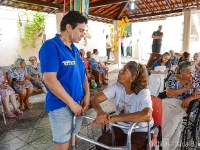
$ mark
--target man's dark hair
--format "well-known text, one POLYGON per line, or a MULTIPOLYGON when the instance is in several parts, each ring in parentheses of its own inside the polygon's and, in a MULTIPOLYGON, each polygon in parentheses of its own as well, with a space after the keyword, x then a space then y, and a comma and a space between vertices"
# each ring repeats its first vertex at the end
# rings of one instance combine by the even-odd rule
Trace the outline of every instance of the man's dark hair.
POLYGON ((60 24, 60 30, 61 32, 66 30, 66 25, 69 24, 72 26, 72 29, 76 28, 77 24, 79 23, 83 23, 87 24, 87 19, 77 11, 69 11, 62 19, 61 23, 60 24))
POLYGON ((106 40, 108 37, 108 35, 106 35, 106 40))

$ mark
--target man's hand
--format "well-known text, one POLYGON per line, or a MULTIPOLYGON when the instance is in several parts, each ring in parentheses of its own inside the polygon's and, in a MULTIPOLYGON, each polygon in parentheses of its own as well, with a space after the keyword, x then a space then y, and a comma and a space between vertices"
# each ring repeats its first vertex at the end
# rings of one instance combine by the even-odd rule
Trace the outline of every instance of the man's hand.
POLYGON ((104 112, 100 113, 98 113, 96 119, 92 122, 92 126, 100 126, 108 124, 110 119, 110 115, 108 113, 104 112))
POLYGON ((82 108, 83 110, 82 106, 75 102, 71 104, 69 104, 69 106, 71 110, 75 115, 75 116, 79 116, 82 112, 82 108))
POLYGON ((200 95, 200 91, 196 91, 192 93, 192 96, 196 97, 200 95))
POLYGON ((85 95, 81 101, 82 110, 82 114, 85 114, 87 111, 89 107, 90 101, 90 100, 89 96, 87 96, 85 95))

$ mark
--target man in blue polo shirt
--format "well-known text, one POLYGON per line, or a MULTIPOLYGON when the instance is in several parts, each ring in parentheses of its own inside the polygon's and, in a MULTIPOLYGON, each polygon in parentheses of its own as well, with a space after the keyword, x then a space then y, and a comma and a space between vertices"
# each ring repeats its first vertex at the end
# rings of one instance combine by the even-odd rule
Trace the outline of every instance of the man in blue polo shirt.
POLYGON ((85 28, 88 20, 77 11, 69 11, 63 18, 61 22, 60 27, 61 34, 59 36, 58 34, 53 38, 45 42, 42 46, 40 50, 39 55, 41 67, 41 71, 44 77, 44 81, 47 87, 48 92, 46 98, 45 108, 48 113, 52 130, 54 145, 54 150, 68 150, 70 143, 71 136, 72 130, 72 123, 74 115, 78 116, 76 122, 76 130, 79 131, 81 126, 82 120, 81 114, 84 114, 87 110, 89 106, 89 86, 86 77, 84 65, 81 58, 78 50, 74 44, 79 42, 84 35, 85 28))

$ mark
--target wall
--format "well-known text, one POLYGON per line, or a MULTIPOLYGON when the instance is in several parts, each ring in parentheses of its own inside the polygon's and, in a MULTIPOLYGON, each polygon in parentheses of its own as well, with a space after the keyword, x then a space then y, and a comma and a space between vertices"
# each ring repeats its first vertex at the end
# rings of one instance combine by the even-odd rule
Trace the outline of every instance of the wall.
MULTIPOLYGON (((37 48, 33 48, 30 46, 25 49, 21 50, 21 44, 19 36, 18 26, 17 24, 18 18, 18 14, 21 14, 25 12, 25 10, 19 10, 7 7, 1 6, 0 7, 0 39, 0 66, 7 66, 13 64, 13 63, 18 56, 19 55, 23 58, 27 60, 28 60, 28 57, 34 55, 38 57, 38 52, 41 46, 41 38, 38 38, 37 44, 37 48)), ((86 50, 84 51, 91 51, 96 48, 100 51, 99 55, 101 56, 105 56, 106 55, 105 44, 105 37, 109 32, 108 25, 100 22, 92 21, 89 20, 88 24, 88 28, 91 35, 92 35, 92 39, 88 39, 87 46, 83 46, 84 42, 83 38, 78 44, 76 44, 79 49, 82 48, 86 50)), ((56 15, 51 14, 47 14, 45 25, 45 28, 46 38, 49 39, 55 36, 56 30, 57 32, 56 25, 56 15)), ((23 24, 25 20, 21 19, 23 24)), ((31 13, 31 10, 27 12, 31 13)))
MULTIPOLYGON (((37 44, 37 48, 33 48, 30 46, 25 49, 21 50, 21 43, 19 37, 19 32, 17 22, 18 18, 18 14, 21 14, 25 12, 25 10, 19 10, 7 7, 0 6, 0 35, 0 55, 1 59, 0 60, 0 66, 5 66, 13 64, 14 60, 20 55, 23 59, 28 59, 29 56, 34 55, 38 57, 38 52, 40 48, 41 44, 41 38, 38 38, 37 44)), ((46 25, 45 31, 47 39, 53 37, 56 32, 55 16, 56 15, 47 15, 46 20, 45 27, 46 25)), ((22 18, 22 23, 23 25, 24 21, 22 18)), ((28 11, 29 14, 32 11, 28 11)))

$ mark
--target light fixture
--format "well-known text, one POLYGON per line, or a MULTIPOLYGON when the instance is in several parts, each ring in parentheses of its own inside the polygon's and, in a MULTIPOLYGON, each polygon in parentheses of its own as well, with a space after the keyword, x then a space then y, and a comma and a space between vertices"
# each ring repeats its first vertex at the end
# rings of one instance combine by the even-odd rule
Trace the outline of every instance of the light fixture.
POLYGON ((135 7, 134 2, 136 0, 130 0, 130 5, 132 11, 135 7))

